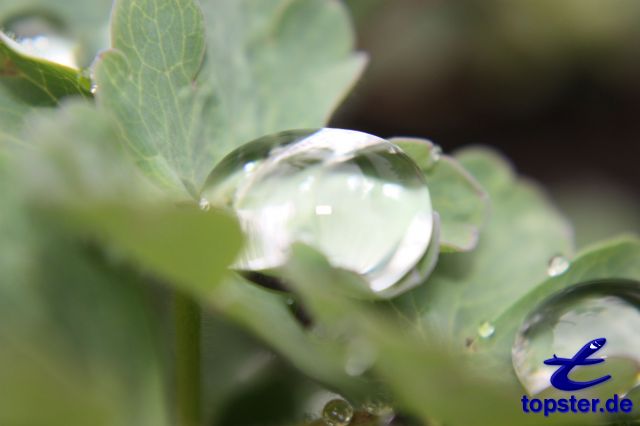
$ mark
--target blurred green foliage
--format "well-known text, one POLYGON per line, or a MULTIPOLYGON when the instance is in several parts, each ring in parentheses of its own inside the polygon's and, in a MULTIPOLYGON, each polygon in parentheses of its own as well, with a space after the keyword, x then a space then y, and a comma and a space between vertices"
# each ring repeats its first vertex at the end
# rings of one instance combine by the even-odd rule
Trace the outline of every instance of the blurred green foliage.
MULTIPOLYGON (((99 55, 93 68, 98 88, 94 98, 68 90, 43 106, 44 91, 15 92, 15 66, 25 75, 38 72, 46 83, 62 72, 86 75, 46 61, 22 60, 5 44, 0 68, 0 328, 0 425, 165 425, 182 419, 179 376, 184 342, 192 342, 201 375, 194 385, 204 409, 180 426, 203 424, 285 425, 302 423, 314 400, 338 393, 349 400, 360 414, 374 402, 410 416, 418 424, 539 425, 539 418, 521 414, 519 400, 523 391, 511 370, 511 341, 524 316, 539 301, 558 290, 581 281, 613 275, 640 280, 640 244, 636 239, 614 240, 579 254, 566 274, 547 280, 546 263, 553 255, 574 253, 570 227, 535 184, 518 177, 506 160, 487 148, 473 148, 436 159, 432 144, 408 139, 398 140, 426 172, 442 222, 442 253, 433 275, 422 286, 388 303, 363 299, 361 278, 333 267, 310 247, 298 246, 282 273, 289 293, 261 287, 226 269, 241 248, 242 236, 234 218, 214 207, 198 209, 198 189, 206 173, 228 150, 264 133, 295 127, 321 127, 363 69, 363 56, 353 52, 353 33, 345 6, 336 1, 118 0, 111 16, 112 49, 99 55), (169 306, 174 297, 192 300, 203 310, 200 336, 180 337, 184 330, 169 306), (495 334, 480 340, 477 329, 484 322, 493 323, 495 334), (302 310, 312 319, 307 327, 294 315, 302 310)), ((104 2, 96 2, 84 18, 78 13, 94 2, 65 1, 27 5, 13 0, 0 7, 0 19, 7 21, 36 9, 61 21, 72 38, 108 21, 104 2)), ((94 39, 85 46, 95 54, 100 43, 94 39)))

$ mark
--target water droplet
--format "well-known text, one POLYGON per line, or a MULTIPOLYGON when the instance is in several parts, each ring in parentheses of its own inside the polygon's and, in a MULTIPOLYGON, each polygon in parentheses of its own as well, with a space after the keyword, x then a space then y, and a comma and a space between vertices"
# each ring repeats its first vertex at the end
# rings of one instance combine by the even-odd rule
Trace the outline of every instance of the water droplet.
POLYGON ((274 269, 286 263, 291 245, 297 241, 310 245, 322 252, 332 264, 362 274, 373 292, 383 297, 394 295, 424 280, 402 280, 414 271, 430 245, 434 227, 431 201, 424 177, 416 164, 389 141, 361 132, 337 129, 322 129, 307 131, 289 131, 258 139, 232 152, 211 172, 202 194, 211 204, 225 206, 235 211, 248 238, 244 251, 234 266, 237 270, 257 272, 274 269))
POLYGON ((519 330, 512 351, 513 363, 517 376, 527 391, 532 395, 551 391, 550 378, 558 367, 545 365, 542 361, 554 357, 572 358, 587 342, 602 337, 606 338, 606 344, 591 357, 598 358, 606 357, 606 362, 597 365, 580 367, 571 373, 574 380, 590 380, 609 373, 614 377, 609 382, 593 388, 605 388, 609 385, 613 386, 612 393, 623 387, 627 391, 638 384, 637 376, 640 371, 640 340, 637 335, 640 328, 640 282, 626 280, 608 280, 579 284, 569 288, 545 300, 528 316, 519 330), (580 374, 587 375, 580 379, 580 374))
POLYGON ((388 402, 387 398, 370 398, 365 401, 362 406, 362 409, 372 415, 383 418, 391 418, 394 414, 394 410, 388 402))
POLYGON ((484 321, 478 328, 478 333, 481 338, 490 338, 495 332, 495 326, 491 323, 487 321, 484 321))
POLYGON ((328 425, 333 426, 345 426, 349 424, 353 416, 354 411, 351 405, 346 401, 342 399, 333 399, 325 405, 322 412, 323 418, 328 425))
POLYGON ((78 68, 77 57, 77 52, 79 44, 68 38, 63 34, 62 27, 59 23, 51 20, 46 17, 38 15, 31 15, 20 17, 9 21, 6 25, 7 32, 14 37, 9 37, 4 33, 0 32, 0 38, 13 49, 25 55, 43 59, 73 68, 78 68))
POLYGON ((429 158, 428 163, 426 166, 427 169, 430 169, 436 165, 440 160, 443 154, 442 149, 439 145, 435 144, 433 144, 430 154, 429 158))
POLYGON ((210 208, 210 204, 208 200, 204 198, 201 198, 199 202, 199 208, 204 211, 208 211, 210 208))
POLYGON ((90 92, 95 95, 97 92, 99 87, 97 83, 92 83, 90 88, 90 92))
POLYGON ((570 261, 563 256, 558 255, 551 258, 548 263, 547 271, 547 275, 551 277, 555 277, 561 275, 568 270, 570 266, 570 261))

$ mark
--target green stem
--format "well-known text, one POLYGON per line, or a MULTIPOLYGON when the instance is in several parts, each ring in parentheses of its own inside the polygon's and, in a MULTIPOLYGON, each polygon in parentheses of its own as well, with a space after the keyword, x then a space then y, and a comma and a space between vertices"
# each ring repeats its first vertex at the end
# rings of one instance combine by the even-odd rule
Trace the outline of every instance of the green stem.
POLYGON ((175 358, 176 392, 176 410, 178 426, 201 426, 201 393, 200 370, 200 310, 198 305, 191 297, 175 292, 175 329, 176 335, 175 358))

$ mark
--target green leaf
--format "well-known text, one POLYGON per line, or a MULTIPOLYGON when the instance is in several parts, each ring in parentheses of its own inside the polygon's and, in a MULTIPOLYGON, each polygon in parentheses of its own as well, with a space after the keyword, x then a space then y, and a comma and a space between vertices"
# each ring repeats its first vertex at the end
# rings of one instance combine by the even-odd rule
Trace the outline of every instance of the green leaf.
POLYGON ((366 383, 361 380, 355 380, 346 374, 343 367, 344 347, 342 343, 321 339, 305 330, 293 315, 287 303, 289 296, 259 287, 236 275, 231 275, 219 285, 212 289, 204 302, 251 332, 282 355, 297 368, 309 376, 330 387, 340 389, 347 395, 360 395, 366 383))
POLYGON ((152 424, 161 426, 167 424, 160 359, 156 351, 156 325, 149 314, 148 305, 139 277, 109 262, 63 232, 51 221, 28 209, 17 191, 15 176, 4 169, 0 182, 0 234, 4 237, 0 241, 0 337, 0 379, 4 385, 0 388, 0 424, 97 425, 129 425, 152 424))
MULTIPOLYGON (((287 267, 288 281, 300 295, 314 317, 328 328, 342 330, 341 339, 349 344, 357 339, 367 341, 374 361, 371 367, 375 376, 385 381, 395 397, 395 408, 400 408, 420 417, 426 423, 434 422, 455 425, 483 424, 500 425, 537 425, 539 420, 522 414, 517 387, 495 383, 478 376, 459 351, 452 351, 440 337, 426 330, 407 329, 405 324, 397 321, 397 317, 386 315, 370 304, 346 297, 343 288, 354 284, 355 276, 347 272, 332 269, 323 257, 306 246, 297 246, 287 267)), ((376 397, 376 387, 369 387, 370 396, 376 397)))
POLYGON ((440 148, 428 140, 415 138, 393 138, 389 140, 397 145, 420 166, 426 177, 434 209, 440 214, 440 244, 442 252, 451 252, 468 251, 476 248, 480 231, 486 220, 489 208, 489 199, 485 191, 475 178, 464 169, 456 159, 440 153, 440 148))
POLYGON ((209 1, 202 3, 206 11, 207 63, 201 71, 205 45, 205 24, 198 5, 192 0, 136 0, 116 2, 112 22, 113 50, 103 55, 96 68, 96 76, 99 86, 97 98, 100 105, 115 116, 131 149, 135 152, 142 167, 165 186, 182 188, 192 195, 196 195, 208 173, 222 156, 235 147, 263 134, 291 128, 323 126, 330 112, 362 69, 362 58, 351 56, 352 38, 345 10, 336 2, 266 2, 254 3, 232 0, 209 1), (305 34, 323 34, 319 39, 300 37, 297 31, 303 27, 305 34))
POLYGON ((15 96, 8 87, 0 82, 0 153, 6 155, 7 148, 12 148, 25 146, 25 143, 20 136, 23 120, 26 114, 32 111, 32 107, 27 104, 15 96))
POLYGON ((202 212, 196 207, 187 207, 177 208, 173 206, 154 205, 144 206, 126 206, 115 204, 104 204, 82 209, 78 208, 69 213, 69 225, 95 236, 106 243, 115 245, 151 273, 168 280, 173 284, 191 292, 200 293, 208 291, 218 283, 240 249, 240 230, 234 219, 226 214, 218 212, 202 212))
POLYGON ((613 278, 628 279, 640 281, 640 242, 637 238, 625 237, 589 248, 582 252, 572 261, 569 269, 561 275, 544 280, 532 288, 511 306, 494 319, 495 332, 491 339, 478 342, 477 349, 478 353, 486 353, 500 365, 511 362, 510 351, 516 333, 526 317, 537 305, 550 296, 572 285, 602 279, 613 278))
POLYGON ((27 114, 41 107, 57 105, 61 99, 70 96, 91 97, 89 80, 80 71, 21 53, 15 46, 15 42, 0 31, 0 147, 5 148, 26 145, 21 133, 23 122, 27 114))
POLYGON ((473 148, 457 153, 456 158, 486 189, 491 200, 491 216, 480 236, 480 241, 474 252, 443 254, 435 270, 426 284, 400 297, 395 303, 405 312, 412 312, 419 315, 419 326, 438 330, 458 347, 472 347, 478 339, 478 327, 486 322, 492 324, 517 301, 546 277, 546 270, 549 259, 557 254, 572 255, 572 246, 569 226, 538 188, 530 182, 516 177, 508 164, 496 154, 485 148, 473 148))
POLYGON ((219 102, 212 112, 213 127, 211 137, 215 144, 213 155, 202 172, 206 173, 225 154, 242 144, 267 134, 292 129, 322 127, 328 122, 331 114, 361 74, 366 62, 364 54, 353 54, 355 36, 346 7, 340 1, 268 0, 258 2, 250 0, 201 0, 206 22, 207 48, 207 59, 201 80, 211 83, 219 102))
POLYGON ((202 147, 212 142, 203 139, 201 122, 204 118, 200 113, 203 103, 207 102, 206 95, 197 96, 195 82, 204 54, 204 25, 199 7, 191 0, 155 0, 121 1, 115 3, 112 18, 112 50, 102 54, 95 70, 98 86, 97 99, 100 105, 115 117, 128 145, 137 157, 142 168, 165 186, 183 188, 193 186, 194 179, 192 167, 202 154, 202 147))
POLYGON ((35 106, 55 106, 63 97, 75 95, 91 98, 90 90, 91 84, 89 79, 78 70, 24 53, 18 44, 0 31, 0 82, 7 87, 26 103, 35 106))
POLYGON ((26 153, 21 163, 23 172, 22 184, 36 205, 56 214, 73 230, 99 238, 102 242, 113 245, 151 272, 193 292, 203 291, 217 282, 240 249, 240 231, 234 219, 225 213, 215 211, 203 212, 192 203, 180 207, 167 200, 138 172, 128 153, 122 147, 117 134, 110 121, 89 105, 73 103, 35 121, 28 135, 39 150, 26 153))

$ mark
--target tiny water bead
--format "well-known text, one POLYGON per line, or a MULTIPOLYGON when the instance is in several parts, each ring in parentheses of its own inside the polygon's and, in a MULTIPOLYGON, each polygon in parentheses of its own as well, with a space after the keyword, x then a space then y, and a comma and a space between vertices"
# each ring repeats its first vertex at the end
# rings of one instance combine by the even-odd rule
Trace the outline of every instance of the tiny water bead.
POLYGON ((209 201, 204 198, 201 198, 198 204, 199 207, 201 211, 206 211, 210 210, 210 205, 209 201))
POLYGON ((640 366, 640 283, 635 281, 613 279, 580 284, 571 287, 551 297, 539 305, 526 319, 517 334, 512 351, 512 358, 515 371, 520 381, 529 394, 533 395, 550 390, 550 378, 558 366, 545 365, 543 361, 556 355, 560 357, 571 358, 588 342, 600 338, 606 338, 606 344, 592 357, 606 358, 606 362, 595 366, 576 367, 572 374, 576 377, 586 375, 585 380, 596 378, 606 373, 613 375, 612 384, 615 392, 624 394, 637 385, 640 366))
POLYGON ((569 269, 570 263, 568 259, 560 255, 556 255, 551 258, 548 263, 547 268, 547 275, 551 277, 555 277, 561 275, 569 269))
POLYGON ((349 424, 353 418, 354 412, 353 407, 346 400, 340 399, 333 399, 324 406, 322 413, 323 420, 330 426, 345 426, 349 424))
POLYGON ((323 253, 332 265, 353 271, 364 277, 373 293, 383 297, 395 295, 419 283, 414 274, 420 264, 430 245, 434 229, 434 215, 425 178, 417 165, 396 146, 382 138, 356 131, 326 128, 317 130, 288 131, 258 139, 235 150, 217 165, 208 178, 201 196, 213 205, 227 207, 235 212, 247 236, 245 249, 235 264, 234 269, 269 274, 287 262, 291 245, 296 242, 308 244, 323 253))
POLYGON ((491 323, 487 321, 484 321, 478 328, 478 334, 481 338, 485 338, 486 339, 492 337, 495 332, 495 326, 491 323))

